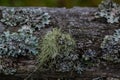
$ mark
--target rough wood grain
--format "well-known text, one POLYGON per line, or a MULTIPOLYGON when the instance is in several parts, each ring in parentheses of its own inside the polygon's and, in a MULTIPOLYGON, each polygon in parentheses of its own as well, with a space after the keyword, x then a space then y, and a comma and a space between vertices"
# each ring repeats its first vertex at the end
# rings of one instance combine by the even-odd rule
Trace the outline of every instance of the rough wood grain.
MULTIPOLYGON (((105 20, 95 19, 94 14, 98 10, 95 8, 89 8, 85 7, 83 8, 79 7, 75 7, 70 9, 62 8, 51 8, 44 7, 40 8, 45 12, 47 12, 49 13, 51 17, 51 21, 49 25, 45 26, 47 27, 43 29, 42 28, 38 35, 43 35, 52 28, 54 27, 58 27, 62 29, 62 30, 67 32, 71 34, 75 39, 77 43, 77 47, 78 53, 83 54, 84 50, 91 49, 95 50, 99 55, 100 53, 100 45, 105 35, 113 34, 114 30, 120 28, 120 25, 118 24, 110 24, 105 22, 105 20)), ((37 77, 39 76, 41 79, 38 80, 57 80, 57 78, 71 78, 71 80, 91 80, 92 78, 100 76, 105 77, 115 77, 120 79, 120 65, 118 64, 119 65, 110 64, 109 67, 101 65, 97 69, 93 68, 94 69, 89 69, 89 70, 85 72, 81 75, 66 73, 59 73, 43 72, 37 73, 35 75, 33 75, 37 77), (47 79, 47 78, 51 78, 52 79, 47 79), (37 76, 36 75, 37 74, 37 76)), ((18 72, 20 74, 16 74, 13 78, 13 76, 6 76, 0 75, 0 80, 18 80, 22 79, 27 75, 21 72, 20 73, 18 72)), ((1 30, 4 30, 4 25, 0 23, 0 32, 2 32, 1 30)), ((29 66, 24 66, 21 68, 25 69, 28 69, 30 64, 27 65, 29 66)), ((28 70, 28 72, 31 72, 33 70, 28 70)), ((32 67, 36 67, 34 64, 32 67)), ((0 8, 1 10, 3 7, 0 8)), ((18 7, 17 9, 19 9, 18 7)), ((36 78, 35 80, 37 80, 36 78)))

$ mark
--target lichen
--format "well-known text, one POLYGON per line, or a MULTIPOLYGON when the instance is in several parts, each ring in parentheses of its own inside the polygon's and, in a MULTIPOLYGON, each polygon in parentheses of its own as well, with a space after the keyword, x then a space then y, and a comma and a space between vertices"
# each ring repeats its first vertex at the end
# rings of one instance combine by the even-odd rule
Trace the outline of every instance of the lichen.
POLYGON ((76 53, 75 53, 74 49, 75 51, 75 42, 73 38, 68 34, 66 33, 61 33, 63 32, 59 29, 55 28, 53 30, 48 32, 43 38, 42 42, 41 43, 41 51, 39 55, 39 62, 41 66, 43 69, 52 70, 63 72, 75 71, 80 74, 81 74, 83 70, 82 66, 80 62, 79 55, 76 53))
POLYGON ((0 74, 10 75, 14 75, 12 74, 16 73, 17 69, 16 70, 15 65, 12 65, 13 63, 14 62, 7 57, 2 58, 4 57, 2 56, 0 56, 0 74))
POLYGON ((120 29, 114 31, 116 32, 112 35, 106 35, 102 43, 101 42, 101 47, 103 51, 103 55, 102 58, 106 60, 116 62, 120 62, 120 53, 119 55, 120 49, 120 29))
POLYGON ((96 13, 96 18, 105 18, 108 23, 118 23, 120 18, 119 14, 120 16, 120 6, 112 1, 113 0, 103 0, 99 6, 98 10, 100 11, 96 13))
POLYGON ((62 33, 60 29, 54 28, 56 29, 52 29, 54 30, 48 32, 44 37, 41 43, 41 54, 40 52, 39 57, 40 63, 44 63, 45 62, 50 60, 48 59, 53 59, 58 55, 62 53, 62 54, 65 53, 66 55, 70 53, 70 52, 74 50, 75 44, 75 42, 73 38, 68 34, 62 33))
POLYGON ((52 63, 53 64, 53 68, 54 68, 57 70, 55 71, 66 72, 74 71, 79 74, 83 74, 81 73, 85 70, 84 69, 82 65, 78 54, 76 53, 69 53, 69 55, 63 54, 61 54, 58 56, 56 58, 52 63))
POLYGON ((89 50, 86 50, 82 56, 82 58, 86 61, 93 60, 96 56, 96 51, 91 49, 87 49, 89 50))
POLYGON ((25 25, 30 26, 34 29, 32 30, 39 29, 40 30, 43 26, 44 28, 46 24, 49 24, 50 20, 49 21, 50 15, 49 17, 48 13, 43 12, 40 8, 24 8, 20 9, 10 8, 3 8, 2 11, 2 19, 1 17, 0 21, 9 27, 10 26, 14 27, 18 26, 19 27, 25 25))
POLYGON ((2 73, 8 75, 13 75, 17 70, 18 65, 17 65, 13 62, 15 61, 20 57, 26 57, 30 59, 32 55, 34 58, 39 51, 38 44, 39 46, 39 38, 37 38, 34 34, 35 31, 38 30, 39 30, 47 24, 49 24, 50 20, 49 22, 50 15, 49 17, 48 13, 43 12, 40 8, 24 8, 20 9, 12 8, 5 8, 3 9, 2 10, 2 18, 0 20, 6 27, 13 27, 11 28, 17 27, 18 31, 14 32, 9 32, 11 31, 7 30, 1 33, 0 38, 0 56, 2 59, 0 58, 0 73, 2 73), (8 60, 4 60, 4 59, 8 59, 8 60), (7 61, 9 60, 9 62, 7 61))
POLYGON ((83 51, 85 52, 80 56, 82 56, 81 59, 81 63, 84 67, 86 69, 90 67, 93 67, 99 65, 99 61, 98 63, 99 59, 100 58, 98 58, 96 50, 89 48, 83 51))
POLYGON ((4 56, 18 57, 20 55, 24 56, 35 55, 38 53, 37 46, 38 48, 38 38, 33 35, 33 31, 28 27, 30 26, 23 26, 22 28, 17 31, 19 32, 15 32, 11 33, 8 31, 4 32, 1 36, 0 34, 0 55, 3 55, 1 56, 6 55, 4 56))
POLYGON ((39 42, 37 37, 33 35, 33 30, 29 27, 31 26, 22 26, 22 28, 20 28, 17 32, 13 32, 11 33, 10 31, 6 31, 1 34, 0 37, 0 58, 1 56, 0 61, 0 73, 2 73, 6 75, 13 75, 15 72, 16 74, 17 68, 16 69, 17 64, 16 66, 14 62, 18 57, 22 56, 30 58, 32 56, 36 56, 34 55, 38 54, 38 49, 39 51, 38 46, 39 42), (5 59, 7 60, 4 60, 5 59))
POLYGON ((75 53, 69 53, 67 56, 64 52, 63 54, 59 54, 58 57, 57 55, 55 59, 50 59, 48 62, 43 64, 42 66, 42 70, 47 69, 47 70, 51 70, 59 72, 69 72, 73 71, 77 73, 78 74, 82 74, 82 73, 84 70, 84 68, 82 64, 81 63, 81 59, 79 58, 79 54, 75 53))

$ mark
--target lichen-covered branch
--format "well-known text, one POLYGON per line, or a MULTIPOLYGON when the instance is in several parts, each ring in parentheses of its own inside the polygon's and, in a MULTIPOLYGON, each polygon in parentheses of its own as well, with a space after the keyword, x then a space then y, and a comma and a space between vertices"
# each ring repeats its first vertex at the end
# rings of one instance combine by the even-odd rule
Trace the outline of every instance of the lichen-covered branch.
MULTIPOLYGON (((101 58, 102 52, 101 47, 100 47, 103 40, 106 35, 113 35, 115 30, 118 29, 119 29, 119 23, 117 24, 106 23, 106 20, 102 19, 96 19, 94 14, 99 11, 95 8, 85 8, 75 7, 70 9, 62 8, 50 8, 42 7, 41 10, 47 13, 51 16, 50 19, 50 24, 46 25, 42 28, 40 28, 40 30, 35 31, 34 34, 36 37, 40 37, 40 38, 44 35, 54 27, 61 28, 62 31, 71 34, 74 39, 75 39, 77 46, 76 53, 79 54, 85 54, 85 58, 82 60, 86 62, 85 66, 86 65, 92 66, 90 65, 92 64, 88 64, 87 62, 92 59, 92 62, 99 62, 99 61, 101 58), (89 57, 89 55, 94 55, 91 57, 89 57), (96 57, 97 55, 97 60, 95 59, 96 57), (87 58, 86 56, 87 54, 87 58)), ((93 71, 90 72, 95 74, 93 75, 96 76, 105 76, 110 77, 112 76, 107 74, 110 73, 114 74, 112 75, 117 75, 118 79, 120 76, 119 71, 120 70, 116 67, 120 67, 120 65, 118 66, 110 67, 114 64, 110 64, 112 63, 108 61, 108 63, 106 64, 103 59, 103 62, 101 62, 93 67, 92 68, 93 69, 97 68, 97 72, 93 70, 93 71), (116 73, 116 68, 117 68, 117 72, 119 73, 116 73), (98 74, 98 72, 101 72, 101 74, 98 74), (107 75, 102 75, 105 73, 107 75), (101 65, 102 66, 97 66, 97 65, 101 65), (104 71, 106 72, 103 72, 104 71), (110 71, 112 72, 109 72, 110 71)), ((36 60, 26 60, 19 58, 18 61, 17 65, 18 64, 20 65, 18 68, 18 74, 31 72, 36 68, 35 61, 36 60), (25 65, 21 65, 22 64, 26 64, 25 65)), ((0 30, 2 30, 1 33, 7 30, 13 31, 17 31, 20 27, 14 27, 14 28, 9 26, 4 22, 1 21, 0 24, 0 30), (13 30, 14 29, 16 30, 13 30)), ((91 75, 87 75, 83 73, 81 76, 91 77, 91 75)), ((19 9, 26 9, 24 8, 15 8, 15 10, 19 11, 19 9)), ((1 7, 0 9, 3 10, 4 8, 5 7, 1 7)), ((2 15, 0 16, 1 20, 3 18, 2 15)), ((36 19, 36 17, 33 16, 34 19, 36 19)), ((84 56, 79 56, 80 58, 84 56)), ((117 76, 113 76, 111 77, 115 77, 117 76)), ((84 72, 87 72, 87 68, 86 71, 84 72)), ((44 72, 43 75, 45 74, 44 72)), ((31 9, 30 7, 29 9, 31 9)), ((34 9, 33 7, 32 9, 34 9)), ((38 74, 37 72, 36 74, 38 74)), ((47 74, 46 76, 48 76, 47 74)), ((82 78, 84 77, 80 77, 82 78)), ((93 66, 93 63, 92 65, 93 66)), ((76 77, 76 74, 75 75, 76 77)))

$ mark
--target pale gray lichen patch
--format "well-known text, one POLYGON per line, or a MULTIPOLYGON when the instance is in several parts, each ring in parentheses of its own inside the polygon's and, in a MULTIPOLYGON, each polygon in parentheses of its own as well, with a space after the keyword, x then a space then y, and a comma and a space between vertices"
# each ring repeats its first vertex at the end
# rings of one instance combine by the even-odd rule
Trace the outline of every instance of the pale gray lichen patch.
POLYGON ((23 27, 16 32, 11 33, 8 31, 4 32, 1 36, 0 34, 0 54, 1 56, 5 55, 3 56, 17 57, 21 55, 24 56, 36 55, 38 52, 38 38, 33 35, 33 32, 29 27, 25 26, 23 27))
POLYGON ((120 53, 119 55, 120 49, 120 29, 118 29, 118 31, 117 29, 113 35, 106 35, 102 43, 101 42, 101 47, 103 51, 103 55, 102 58, 106 60, 117 62, 120 62, 120 53))
POLYGON ((48 13, 43 12, 40 8, 23 8, 19 9, 11 8, 3 8, 2 11, 2 18, 0 20, 1 22, 8 26, 15 26, 13 27, 19 26, 19 27, 23 25, 26 25, 31 26, 35 31, 36 27, 38 29, 42 29, 40 28, 45 27, 46 24, 49 24, 50 20, 49 21, 50 15, 49 17, 48 13))
POLYGON ((113 0, 103 0, 99 6, 98 10, 100 11, 96 13, 96 18, 105 18, 106 19, 108 23, 118 23, 120 18, 120 6, 112 1, 113 0))

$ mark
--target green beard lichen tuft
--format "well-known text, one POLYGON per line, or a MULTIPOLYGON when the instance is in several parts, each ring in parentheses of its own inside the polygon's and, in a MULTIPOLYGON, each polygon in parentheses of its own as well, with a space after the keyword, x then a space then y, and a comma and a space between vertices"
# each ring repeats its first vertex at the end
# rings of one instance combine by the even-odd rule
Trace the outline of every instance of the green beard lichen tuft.
POLYGON ((53 29, 53 30, 48 32, 44 37, 42 40, 41 47, 41 53, 39 55, 40 64, 44 64, 44 62, 46 62, 50 60, 51 59, 55 59, 56 57, 57 56, 61 54, 63 54, 67 55, 71 52, 74 51, 75 46, 75 42, 73 38, 68 34, 62 33, 60 29, 55 29, 57 28, 53 29))

